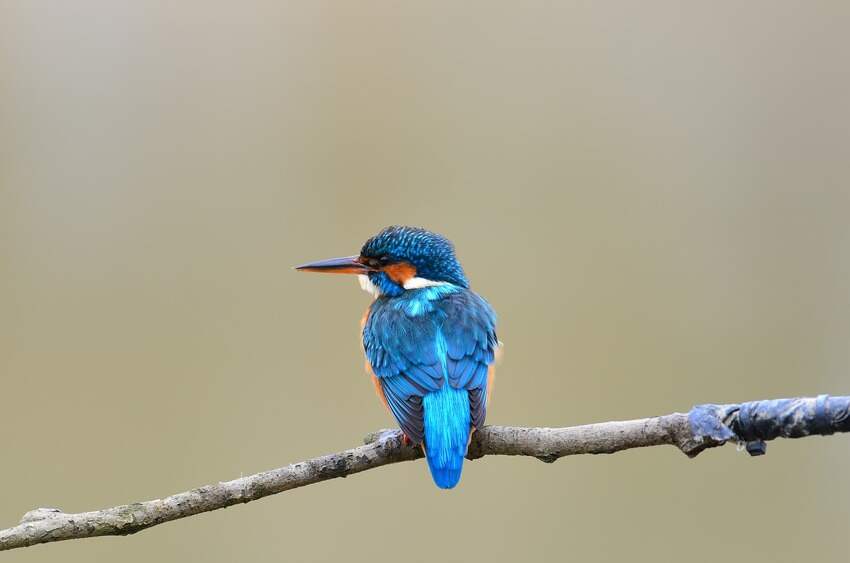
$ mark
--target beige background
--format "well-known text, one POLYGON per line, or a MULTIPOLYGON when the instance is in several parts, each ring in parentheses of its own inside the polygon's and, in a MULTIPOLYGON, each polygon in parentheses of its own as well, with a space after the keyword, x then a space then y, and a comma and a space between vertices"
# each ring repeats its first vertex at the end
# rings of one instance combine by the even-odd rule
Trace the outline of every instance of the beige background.
MULTIPOLYGON (((452 237, 474 286, 496 306, 506 347, 489 422, 505 424, 568 425, 686 410, 694 403, 850 392, 850 103, 850 9, 846 2, 316 3, 48 2, 0 0, 0 507, 0 526, 13 525, 26 510, 43 505, 78 511, 151 498, 353 446, 369 431, 392 424, 363 373, 356 327, 368 300, 351 279, 296 274, 292 264, 354 252, 367 237, 387 223, 424 225, 452 237)), ((133 537, 75 541, 3 554, 2 561, 489 561, 546 560, 595 561, 846 560, 848 529, 850 442, 845 436, 770 443, 768 456, 754 460, 728 446, 691 461, 671 448, 567 459, 549 467, 531 459, 491 458, 469 464, 459 490, 437 491, 421 462, 393 466, 149 530, 133 537)))

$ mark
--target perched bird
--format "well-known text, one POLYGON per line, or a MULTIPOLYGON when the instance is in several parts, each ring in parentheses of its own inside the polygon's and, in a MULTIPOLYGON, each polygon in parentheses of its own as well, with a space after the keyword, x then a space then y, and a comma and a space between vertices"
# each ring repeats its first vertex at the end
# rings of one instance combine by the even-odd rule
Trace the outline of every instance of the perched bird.
POLYGON ((452 488, 458 483, 472 432, 483 426, 492 383, 494 357, 499 345, 495 329, 496 316, 490 305, 472 290, 449 239, 425 229, 392 225, 369 239, 358 255, 304 264, 295 268, 300 271, 357 274, 362 288, 376 297, 363 317, 362 339, 367 365, 379 396, 399 424, 407 440, 422 447, 434 482, 441 488, 452 488))

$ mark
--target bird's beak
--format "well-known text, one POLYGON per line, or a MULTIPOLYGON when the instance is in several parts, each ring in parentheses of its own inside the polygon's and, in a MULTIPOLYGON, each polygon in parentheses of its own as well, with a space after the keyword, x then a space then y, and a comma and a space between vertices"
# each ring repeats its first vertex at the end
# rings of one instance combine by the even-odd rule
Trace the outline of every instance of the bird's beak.
POLYGON ((365 274, 373 270, 359 261, 359 255, 352 256, 318 261, 296 266, 295 270, 312 272, 342 274, 365 274))

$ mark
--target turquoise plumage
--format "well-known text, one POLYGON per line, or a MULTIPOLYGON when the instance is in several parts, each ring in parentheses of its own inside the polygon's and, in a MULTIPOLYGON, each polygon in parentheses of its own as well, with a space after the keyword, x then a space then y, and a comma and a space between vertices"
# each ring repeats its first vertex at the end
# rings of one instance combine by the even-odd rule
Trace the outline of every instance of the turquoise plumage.
POLYGON ((371 306, 363 332, 363 340, 366 356, 373 372, 380 382, 389 407, 405 434, 415 443, 424 443, 428 462, 437 485, 443 488, 452 488, 459 479, 471 426, 482 427, 486 416, 488 367, 493 361, 497 340, 495 330, 495 315, 486 301, 467 289, 456 286, 438 286, 406 291, 398 297, 379 296, 371 306))
POLYGON ((345 271, 366 276, 370 287, 377 296, 368 311, 363 329, 363 344, 367 360, 389 409, 405 434, 414 444, 422 444, 433 480, 441 488, 453 488, 459 481, 471 431, 483 426, 486 415, 490 369, 498 343, 495 330, 496 316, 489 304, 471 290, 450 242, 442 236, 424 230, 407 227, 389 227, 368 241, 358 256, 309 264, 299 268, 311 271, 345 271))
POLYGON ((440 488, 449 489, 454 487, 460 480, 470 432, 470 408, 467 392, 444 384, 438 391, 425 394, 423 398, 424 421, 425 425, 426 460, 434 482, 440 488))

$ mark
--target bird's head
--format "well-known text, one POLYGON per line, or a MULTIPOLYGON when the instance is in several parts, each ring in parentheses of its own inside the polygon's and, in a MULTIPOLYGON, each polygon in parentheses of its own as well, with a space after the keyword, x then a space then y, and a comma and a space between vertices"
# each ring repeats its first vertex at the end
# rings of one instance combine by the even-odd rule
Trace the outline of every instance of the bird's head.
POLYGON ((406 291, 435 285, 450 284, 465 288, 469 285, 461 266, 457 260, 452 243, 443 236, 421 228, 402 226, 392 226, 384 229, 366 242, 358 255, 309 263, 296 267, 300 271, 357 274, 361 276, 361 286, 373 293, 398 297, 406 291))

